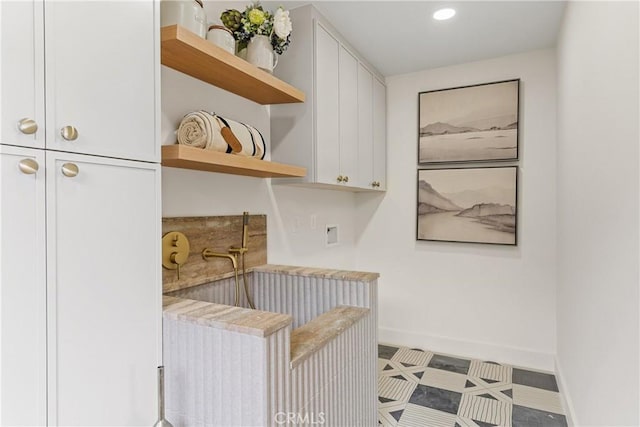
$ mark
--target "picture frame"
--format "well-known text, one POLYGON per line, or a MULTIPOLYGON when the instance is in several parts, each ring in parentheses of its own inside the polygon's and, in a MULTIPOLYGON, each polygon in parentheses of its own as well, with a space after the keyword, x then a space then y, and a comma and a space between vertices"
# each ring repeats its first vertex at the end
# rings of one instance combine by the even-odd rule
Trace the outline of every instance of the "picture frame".
POLYGON ((417 174, 416 217, 416 240, 421 241, 434 241, 476 243, 517 246, 518 182, 518 166, 490 166, 482 167, 435 169, 418 169, 417 174))
POLYGON ((436 164, 518 160, 519 152, 519 97, 520 79, 508 80, 451 88, 420 92, 418 96, 418 165, 436 164))

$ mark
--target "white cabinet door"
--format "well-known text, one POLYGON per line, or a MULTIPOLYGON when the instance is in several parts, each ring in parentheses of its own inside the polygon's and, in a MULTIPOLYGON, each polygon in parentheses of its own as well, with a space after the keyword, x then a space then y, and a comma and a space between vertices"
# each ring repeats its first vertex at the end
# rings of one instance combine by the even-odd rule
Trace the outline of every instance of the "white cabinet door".
POLYGON ((45 3, 45 20, 47 143, 48 149, 146 161, 158 161, 159 146, 155 133, 155 101, 156 57, 155 41, 157 36, 154 13, 154 2, 150 0, 128 0, 124 1, 51 1, 45 3), (71 126, 77 131, 77 139, 68 141, 61 134, 61 128, 71 126))
POLYGON ((336 179, 340 173, 339 168, 339 98, 338 94, 339 82, 339 42, 321 26, 316 24, 316 120, 316 139, 315 143, 316 149, 316 182, 336 184, 336 179))
POLYGON ((44 66, 42 1, 25 0, 23 1, 0 1, 0 143, 37 148, 44 148, 44 66), (23 120, 23 132, 19 130, 19 124, 23 120), (33 122, 40 129, 34 132, 33 122))
POLYGON ((152 425, 156 418, 156 369, 161 359, 161 333, 160 226, 159 165, 50 151, 47 155, 47 255, 49 390, 49 425, 112 425, 152 425), (78 171, 77 176, 64 176, 73 171, 74 164, 78 171))
POLYGON ((372 127, 373 123, 373 89, 372 85, 373 75, 361 64, 359 64, 358 71, 358 113, 359 135, 358 147, 359 173, 358 186, 365 188, 372 188, 373 164, 373 131, 372 127))
POLYGON ((46 424, 46 296, 45 271, 45 168, 43 151, 0 145, 0 384, 0 425, 40 426, 46 424))
POLYGON ((340 46, 339 57, 339 127, 340 131, 339 154, 340 173, 346 181, 346 185, 354 185, 357 179, 358 171, 358 62, 356 58, 342 46, 340 46))
POLYGON ((377 189, 382 190, 386 190, 386 158, 387 154, 386 147, 386 88, 381 82, 374 78, 373 81, 373 180, 381 184, 377 189))

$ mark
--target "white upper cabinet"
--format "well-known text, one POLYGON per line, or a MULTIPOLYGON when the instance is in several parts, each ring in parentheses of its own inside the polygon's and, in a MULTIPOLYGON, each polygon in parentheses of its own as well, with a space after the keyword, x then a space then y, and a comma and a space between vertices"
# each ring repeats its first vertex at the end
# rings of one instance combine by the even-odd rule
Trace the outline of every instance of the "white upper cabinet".
MULTIPOLYGON (((340 172, 339 177, 342 176, 342 182, 348 183, 358 178, 358 133, 359 129, 358 110, 359 106, 358 89, 358 61, 344 46, 340 46, 339 79, 339 84, 338 93, 340 102, 339 105, 340 151, 339 156, 340 172)), ((319 93, 319 96, 324 96, 324 93, 319 93)))
POLYGON ((354 191, 375 191, 384 190, 382 172, 386 166, 386 151, 385 124, 378 121, 385 121, 383 77, 354 50, 349 44, 312 5, 291 9, 290 15, 295 27, 294 40, 274 71, 276 76, 299 88, 308 95, 305 104, 271 105, 271 157, 274 161, 301 165, 308 169, 306 178, 281 180, 275 179, 275 183, 302 185, 354 191))
POLYGON ((158 57, 155 40, 158 34, 154 18, 154 1, 46 1, 44 9, 46 66, 46 145, 47 149, 147 161, 159 161, 159 145, 156 139, 155 90, 158 57))
POLYGON ((373 168, 372 183, 377 189, 386 190, 386 159, 387 155, 386 144, 386 86, 375 77, 373 80, 373 168))
POLYGON ((340 152, 339 103, 338 91, 339 85, 339 42, 319 25, 316 35, 316 73, 317 77, 316 82, 317 91, 316 100, 316 124, 317 130, 316 137, 317 151, 316 149, 317 160, 316 177, 319 182, 334 182, 339 174, 339 156, 340 152))
POLYGON ((0 426, 46 426, 46 296, 45 273, 45 172, 44 151, 0 145, 0 247, 0 426))
POLYGON ((0 143, 36 148, 44 148, 44 63, 43 40, 43 1, 0 1, 0 143))
POLYGON ((358 89, 357 93, 358 107, 358 154, 359 166, 358 185, 362 187, 369 187, 373 188, 373 98, 373 75, 361 64, 358 65, 358 89))

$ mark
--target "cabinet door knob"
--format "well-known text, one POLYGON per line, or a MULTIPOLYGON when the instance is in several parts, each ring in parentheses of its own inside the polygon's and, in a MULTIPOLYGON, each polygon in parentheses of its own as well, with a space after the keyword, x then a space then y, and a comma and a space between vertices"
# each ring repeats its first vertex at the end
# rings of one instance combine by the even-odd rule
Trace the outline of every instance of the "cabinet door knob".
POLYGON ((66 126, 61 129, 61 134, 62 138, 68 141, 73 141, 77 139, 78 137, 78 132, 76 128, 72 126, 66 126))
POLYGON ((67 177, 74 177, 78 175, 79 171, 78 167, 76 164, 72 163, 64 163, 62 166, 61 171, 62 169, 62 174, 67 177))
POLYGON ((341 175, 340 174, 337 178, 338 183, 339 182, 343 182, 344 181, 344 177, 341 175))
POLYGON ((38 131, 38 126, 35 120, 28 118, 22 118, 18 123, 18 130, 24 134, 33 134, 38 131))
POLYGON ((22 172, 29 175, 31 174, 35 174, 39 169, 39 165, 35 160, 31 159, 24 159, 20 161, 18 166, 21 172, 22 172))
POLYGON ((348 181, 349 183, 349 178, 350 177, 346 176, 343 178, 343 182, 347 183, 348 181))

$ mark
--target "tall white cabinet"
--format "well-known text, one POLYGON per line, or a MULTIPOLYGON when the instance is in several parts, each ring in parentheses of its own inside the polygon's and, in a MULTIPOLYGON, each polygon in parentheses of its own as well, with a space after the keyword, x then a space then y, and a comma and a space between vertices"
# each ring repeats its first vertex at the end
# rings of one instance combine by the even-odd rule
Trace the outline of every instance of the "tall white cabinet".
POLYGON ((47 390, 46 373, 47 362, 46 341, 46 295, 45 178, 44 173, 45 151, 30 149, 0 145, 0 424, 4 426, 17 425, 46 426, 46 394, 47 390))
POLYGON ((152 425, 156 415, 156 367, 161 363, 160 174, 155 93, 159 70, 157 14, 153 0, 117 2, 0 2, 0 176, 0 425, 152 425), (108 33, 95 26, 97 16, 117 24, 108 33))
POLYGON ((290 10, 290 14, 295 26, 295 39, 273 73, 280 78, 303 90, 308 95, 305 104, 275 105, 271 107, 271 156, 273 160, 305 166, 308 171, 307 177, 299 179, 274 180, 278 183, 306 185, 356 191, 383 191, 386 187, 386 92, 383 77, 354 50, 314 7, 309 5, 290 10))

